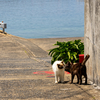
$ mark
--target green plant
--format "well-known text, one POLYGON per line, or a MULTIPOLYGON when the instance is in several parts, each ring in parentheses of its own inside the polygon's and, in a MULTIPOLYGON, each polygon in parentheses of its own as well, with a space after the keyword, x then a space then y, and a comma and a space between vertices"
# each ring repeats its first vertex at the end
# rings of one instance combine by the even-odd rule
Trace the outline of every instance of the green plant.
POLYGON ((84 54, 84 44, 80 41, 82 40, 77 40, 73 41, 63 42, 58 42, 58 40, 56 44, 53 45, 57 45, 57 47, 50 50, 49 49, 49 53, 48 54, 52 57, 51 64, 52 64, 57 60, 63 60, 66 64, 67 61, 74 62, 78 62, 79 60, 79 54, 84 54))

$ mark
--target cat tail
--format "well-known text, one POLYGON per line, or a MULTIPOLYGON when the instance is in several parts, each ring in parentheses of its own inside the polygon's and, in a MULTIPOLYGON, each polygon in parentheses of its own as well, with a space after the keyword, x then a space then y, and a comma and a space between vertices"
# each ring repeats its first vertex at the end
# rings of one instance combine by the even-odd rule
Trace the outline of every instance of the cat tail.
POLYGON ((82 63, 80 64, 83 66, 84 66, 87 60, 88 60, 90 56, 91 55, 87 54, 84 59, 82 63))

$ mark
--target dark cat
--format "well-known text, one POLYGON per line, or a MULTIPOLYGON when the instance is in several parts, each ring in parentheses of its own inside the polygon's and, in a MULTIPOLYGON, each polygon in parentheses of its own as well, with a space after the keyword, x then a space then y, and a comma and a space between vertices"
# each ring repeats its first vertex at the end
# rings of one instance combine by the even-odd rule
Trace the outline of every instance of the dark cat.
POLYGON ((77 82, 78 84, 82 84, 82 75, 84 75, 85 79, 85 84, 87 84, 87 79, 86 66, 85 64, 88 59, 89 59, 90 55, 86 55, 86 56, 83 61, 82 63, 78 63, 74 64, 70 62, 67 62, 66 66, 65 64, 65 71, 69 71, 71 74, 71 82, 69 83, 73 83, 74 76, 77 75, 77 82))

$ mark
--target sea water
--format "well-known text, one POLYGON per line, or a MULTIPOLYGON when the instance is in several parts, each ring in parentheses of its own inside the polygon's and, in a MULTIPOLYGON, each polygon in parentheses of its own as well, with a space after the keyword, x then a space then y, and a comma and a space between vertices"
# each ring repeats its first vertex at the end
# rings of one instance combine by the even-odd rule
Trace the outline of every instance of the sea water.
POLYGON ((7 23, 7 29, 5 29, 6 32, 13 35, 25 38, 52 38, 71 37, 83 37, 84 35, 84 0, 0 0, 0 22, 3 21, 5 22, 3 23, 7 23))

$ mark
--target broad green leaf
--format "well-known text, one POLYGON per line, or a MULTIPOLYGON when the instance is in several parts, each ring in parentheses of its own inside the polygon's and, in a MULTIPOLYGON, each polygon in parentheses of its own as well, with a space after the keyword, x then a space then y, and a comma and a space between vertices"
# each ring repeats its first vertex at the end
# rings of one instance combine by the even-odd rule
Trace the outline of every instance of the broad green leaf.
POLYGON ((77 48, 75 49, 79 49, 78 46, 79 45, 74 44, 74 46, 77 48))
POLYGON ((68 50, 68 56, 70 60, 70 52, 68 50))
POLYGON ((62 53, 61 55, 60 53, 56 59, 57 60, 61 60, 63 59, 58 59, 62 57, 62 53))
POLYGON ((76 61, 77 59, 76 53, 73 53, 73 55, 75 59, 76 61))
POLYGON ((73 60, 73 56, 71 56, 71 60, 73 60))

